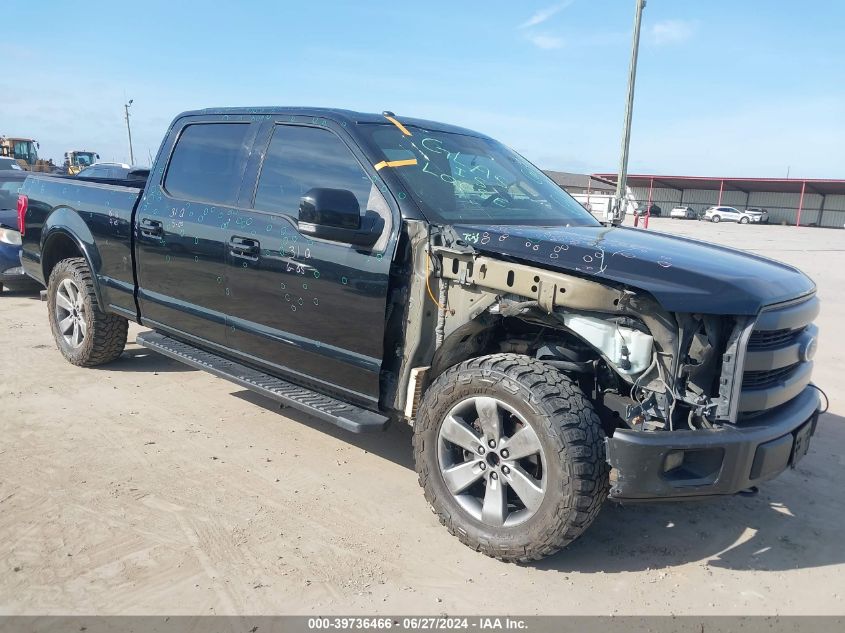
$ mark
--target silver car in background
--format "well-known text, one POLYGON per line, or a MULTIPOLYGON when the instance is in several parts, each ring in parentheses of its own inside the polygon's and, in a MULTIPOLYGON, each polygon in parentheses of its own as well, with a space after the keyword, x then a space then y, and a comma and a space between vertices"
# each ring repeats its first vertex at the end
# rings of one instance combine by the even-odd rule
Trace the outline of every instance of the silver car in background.
POLYGON ((734 207, 724 206, 713 206, 705 210, 702 219, 716 223, 724 221, 729 222, 737 222, 741 224, 768 222, 768 214, 765 210, 752 208, 744 211, 740 211, 734 207))
POLYGON ((750 222, 755 223, 767 224, 769 222, 769 218, 768 211, 762 208, 751 207, 746 209, 744 213, 749 216, 750 222))
POLYGON ((669 217, 675 219, 696 219, 697 215, 695 211, 690 207, 688 206, 675 206, 670 212, 669 217))

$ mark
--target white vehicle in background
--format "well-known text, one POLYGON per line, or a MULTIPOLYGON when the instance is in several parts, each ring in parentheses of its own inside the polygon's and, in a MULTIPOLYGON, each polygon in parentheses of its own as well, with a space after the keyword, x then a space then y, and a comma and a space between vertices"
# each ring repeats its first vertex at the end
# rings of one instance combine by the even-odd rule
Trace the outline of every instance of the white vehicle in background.
POLYGON ((725 206, 714 206, 705 210, 702 219, 717 223, 722 221, 731 222, 737 222, 741 224, 757 223, 761 222, 762 214, 758 215, 741 211, 733 207, 725 206))
MULTIPOLYGON (((592 213, 592 215, 601 221, 605 219, 607 212, 613 207, 614 195, 610 194, 590 194, 572 193, 571 196, 585 208, 592 213)), ((626 198, 626 214, 637 215, 639 210, 639 205, 629 194, 626 198)))
POLYGON ((669 217, 675 219, 696 219, 697 215, 695 211, 690 207, 688 206, 675 206, 670 212, 669 217))
POLYGON ((767 224, 769 221, 769 217, 767 209, 751 207, 753 208, 747 208, 744 213, 749 216, 750 221, 753 223, 758 223, 767 224))

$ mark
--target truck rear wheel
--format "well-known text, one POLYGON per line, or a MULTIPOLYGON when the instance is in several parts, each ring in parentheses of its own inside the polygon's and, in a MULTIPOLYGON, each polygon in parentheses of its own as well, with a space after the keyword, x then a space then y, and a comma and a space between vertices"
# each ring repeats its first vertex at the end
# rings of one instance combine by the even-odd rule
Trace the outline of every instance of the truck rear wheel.
POLYGON ((605 458, 604 438, 599 419, 588 399, 572 380, 542 362, 515 354, 498 354, 469 360, 444 372, 430 385, 422 399, 414 431, 414 450, 416 469, 427 500, 448 530, 471 548, 504 561, 525 562, 551 555, 575 540, 593 522, 608 492, 608 468, 605 458))
POLYGON ((97 300, 91 272, 84 258, 71 258, 60 261, 51 272, 48 285, 48 308, 51 327, 57 346, 67 360, 76 365, 90 367, 107 363, 119 357, 124 350, 128 329, 128 320, 122 317, 102 312, 97 300))

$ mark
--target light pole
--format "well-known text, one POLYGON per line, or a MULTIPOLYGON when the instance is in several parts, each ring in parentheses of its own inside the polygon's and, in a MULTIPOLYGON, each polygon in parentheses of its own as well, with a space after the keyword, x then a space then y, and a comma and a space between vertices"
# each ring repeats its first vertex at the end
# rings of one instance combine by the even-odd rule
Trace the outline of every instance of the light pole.
POLYGON ((135 165, 134 155, 132 143, 131 130, 129 120, 129 107, 132 105, 133 101, 131 98, 125 105, 125 117, 127 128, 128 138, 129 142, 130 160, 130 165, 135 165))
POLYGON ((636 9, 631 56, 629 71, 628 86, 619 170, 613 208, 606 213, 605 223, 617 225, 624 221, 625 213, 625 203, 627 184, 627 171, 635 84, 642 13, 646 5, 646 0, 636 0, 636 9))

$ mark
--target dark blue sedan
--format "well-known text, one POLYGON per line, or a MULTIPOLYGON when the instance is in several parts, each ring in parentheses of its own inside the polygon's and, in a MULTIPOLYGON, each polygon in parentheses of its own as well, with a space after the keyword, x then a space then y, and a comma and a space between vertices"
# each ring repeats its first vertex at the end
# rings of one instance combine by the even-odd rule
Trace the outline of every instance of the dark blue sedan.
POLYGON ((21 266, 19 256, 21 248, 21 237, 18 230, 17 207, 18 191, 27 175, 26 171, 10 170, 0 170, 0 292, 5 286, 11 290, 37 288, 39 284, 25 274, 21 266))

